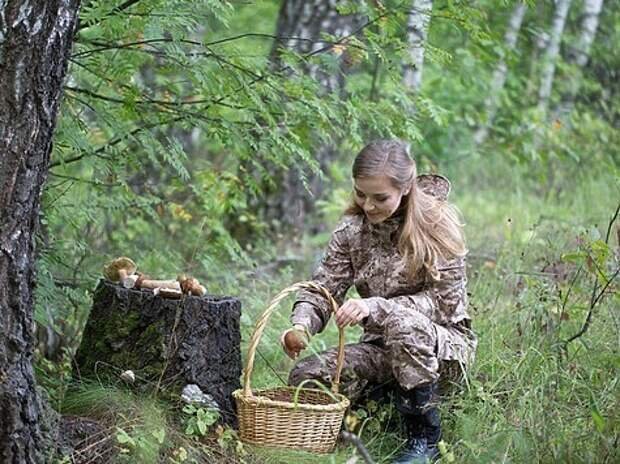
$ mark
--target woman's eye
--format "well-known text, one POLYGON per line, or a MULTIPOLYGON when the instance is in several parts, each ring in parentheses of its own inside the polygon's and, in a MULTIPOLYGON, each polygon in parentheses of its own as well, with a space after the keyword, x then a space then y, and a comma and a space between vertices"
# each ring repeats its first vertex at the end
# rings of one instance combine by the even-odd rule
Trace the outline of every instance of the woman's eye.
POLYGON ((389 199, 386 197, 384 198, 378 198, 377 201, 382 203, 383 202, 387 201, 389 199))
POLYGON ((364 194, 358 191, 355 191, 355 195, 360 198, 364 198, 365 196, 364 194))

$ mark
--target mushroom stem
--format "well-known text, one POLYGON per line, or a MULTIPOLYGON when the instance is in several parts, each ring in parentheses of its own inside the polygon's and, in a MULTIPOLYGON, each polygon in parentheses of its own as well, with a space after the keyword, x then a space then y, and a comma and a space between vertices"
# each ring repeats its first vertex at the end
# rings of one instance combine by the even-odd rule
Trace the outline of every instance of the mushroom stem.
POLYGON ((165 288, 179 290, 180 292, 181 288, 179 282, 176 280, 156 280, 144 279, 139 284, 140 288, 154 289, 157 288, 165 288))
POLYGON ((132 274, 125 276, 121 276, 120 281, 123 287, 128 289, 136 287, 136 283, 139 277, 137 274, 132 274))

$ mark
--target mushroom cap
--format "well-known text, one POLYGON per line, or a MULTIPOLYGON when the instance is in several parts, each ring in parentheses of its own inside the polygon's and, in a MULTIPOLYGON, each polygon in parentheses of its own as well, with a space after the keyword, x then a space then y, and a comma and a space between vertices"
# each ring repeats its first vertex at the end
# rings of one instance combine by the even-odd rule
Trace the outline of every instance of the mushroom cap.
POLYGON ((206 292, 206 288, 200 284, 200 283, 197 279, 192 277, 188 277, 184 275, 180 275, 177 279, 180 285, 181 289, 184 294, 191 294, 195 296, 203 296, 206 292))
POLYGON ((137 267, 133 260, 127 257, 120 257, 111 261, 104 266, 103 274, 105 278, 111 281, 116 282, 120 280, 120 276, 119 272, 121 269, 125 270, 127 274, 132 274, 136 272, 137 267))

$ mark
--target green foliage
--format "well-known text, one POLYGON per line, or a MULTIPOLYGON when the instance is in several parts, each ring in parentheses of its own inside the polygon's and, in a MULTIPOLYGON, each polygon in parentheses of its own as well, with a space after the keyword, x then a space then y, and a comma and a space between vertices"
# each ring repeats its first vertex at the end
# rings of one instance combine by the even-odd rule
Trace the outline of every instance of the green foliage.
MULTIPOLYGON (((617 249, 605 228, 620 196, 617 69, 620 65, 620 6, 607 1, 589 64, 581 70, 562 58, 558 64, 549 115, 536 109, 541 50, 535 46, 541 31, 548 30, 553 3, 530 2, 515 52, 507 55, 508 76, 487 142, 476 147, 471 135, 488 116, 483 107, 498 58, 504 54, 503 36, 513 4, 508 2, 435 1, 420 93, 414 96, 402 84, 402 64, 411 63, 404 26, 411 1, 338 2, 339 12, 363 14, 369 21, 357 36, 343 40, 325 35, 323 52, 308 56, 286 49, 276 67, 268 62, 280 1, 238 2, 167 0, 137 2, 119 12, 116 0, 84 1, 61 110, 41 216, 35 320, 63 338, 56 361, 39 361, 36 372, 61 412, 100 418, 125 462, 216 462, 232 457, 239 462, 347 462, 355 452, 347 446, 322 459, 304 453, 244 449, 232 430, 214 426, 214 411, 192 407, 169 419, 176 405, 162 404, 120 389, 98 385, 71 386, 70 359, 77 346, 103 262, 116 255, 130 255, 144 272, 165 278, 184 272, 197 276, 214 293, 234 294, 243 300, 241 327, 245 349, 256 319, 276 292, 293 282, 307 279, 345 205, 350 201, 350 165, 354 153, 371 137, 398 137, 409 140, 420 171, 438 171, 453 180, 452 198, 464 213, 469 248, 471 307, 480 341, 476 364, 462 387, 441 404, 446 430, 441 462, 613 462, 617 449, 618 321, 613 309, 618 306, 617 249), (277 191, 271 167, 302 167, 300 183, 307 184, 308 173, 320 169, 314 152, 318 144, 337 141, 342 155, 323 174, 330 187, 309 224, 320 223, 325 231, 300 238, 274 235, 255 205, 268 201, 263 190, 277 191), (325 95, 319 82, 306 72, 308 63, 331 72, 344 53, 352 64, 343 95, 325 95), (554 109, 576 82, 580 89, 572 113, 551 119, 554 109)), ((358 431, 378 462, 388 462, 402 441, 391 409, 372 405, 352 411, 358 431)), ((252 383, 258 387, 284 383, 292 364, 279 350, 279 334, 290 323, 285 303, 265 330, 252 383)), ((579 31, 579 9, 573 7, 563 42, 564 58, 579 31)), ((332 325, 307 348, 313 354, 334 345, 338 334, 332 325)), ((347 332, 348 341, 356 341, 359 327, 347 332)))
POLYGON ((185 433, 190 436, 205 436, 209 428, 219 420, 219 414, 217 410, 208 408, 197 407, 191 404, 188 404, 181 410, 187 415, 185 433))

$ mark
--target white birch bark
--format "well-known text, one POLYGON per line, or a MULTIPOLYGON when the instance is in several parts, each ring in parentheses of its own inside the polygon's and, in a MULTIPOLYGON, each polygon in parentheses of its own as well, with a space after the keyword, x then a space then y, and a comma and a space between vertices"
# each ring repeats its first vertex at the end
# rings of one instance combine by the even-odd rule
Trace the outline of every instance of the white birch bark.
POLYGON ((409 51, 411 59, 411 64, 405 64, 403 78, 405 85, 417 94, 421 86, 424 60, 425 45, 427 38, 433 3, 432 0, 413 0, 411 12, 408 17, 407 30, 407 38, 409 46, 409 51))
MULTIPOLYGON (((574 48, 570 52, 567 57, 568 62, 578 67, 580 72, 585 66, 589 59, 591 46, 595 38, 598 27, 600 14, 602 10, 603 0, 584 0, 581 24, 579 37, 574 48)), ((576 95, 579 90, 581 79, 581 74, 572 80, 569 90, 563 96, 562 101, 555 112, 557 116, 569 114, 572 109, 576 95)))
POLYGON ((504 36, 504 46, 500 54, 500 58, 494 71, 492 78, 488 96, 485 100, 485 108, 486 120, 478 129, 474 135, 474 141, 476 145, 483 143, 488 135, 489 128, 493 121, 498 108, 499 98, 505 83, 508 69, 505 57, 514 51, 526 9, 525 3, 518 3, 512 12, 507 29, 504 36))
POLYGON ((538 107, 543 112, 547 111, 552 89, 553 80, 555 72, 556 61, 559 54, 561 40, 571 0, 555 0, 555 7, 550 35, 549 43, 544 56, 538 98, 538 107))

